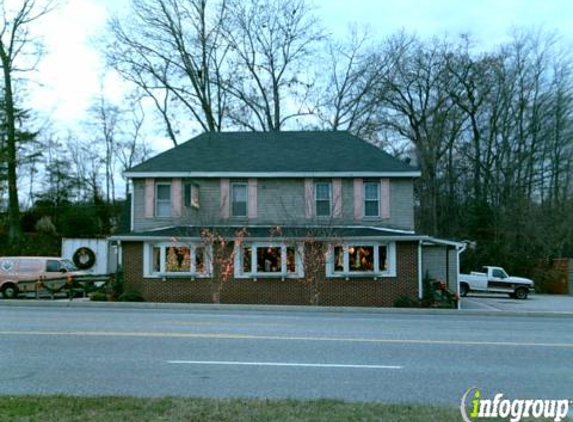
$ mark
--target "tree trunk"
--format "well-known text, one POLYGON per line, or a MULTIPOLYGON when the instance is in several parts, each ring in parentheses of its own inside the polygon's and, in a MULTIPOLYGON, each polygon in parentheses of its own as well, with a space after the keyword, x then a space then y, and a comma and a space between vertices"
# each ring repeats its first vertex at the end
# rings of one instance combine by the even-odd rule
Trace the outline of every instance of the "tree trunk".
POLYGON ((17 159, 16 132, 15 125, 16 115, 13 96, 11 72, 11 64, 4 48, 0 46, 0 58, 2 62, 4 81, 5 123, 7 132, 6 147, 6 154, 8 170, 8 191, 9 195, 8 208, 8 241, 11 246, 17 245, 21 239, 22 235, 22 231, 20 221, 20 215, 17 184, 17 159))

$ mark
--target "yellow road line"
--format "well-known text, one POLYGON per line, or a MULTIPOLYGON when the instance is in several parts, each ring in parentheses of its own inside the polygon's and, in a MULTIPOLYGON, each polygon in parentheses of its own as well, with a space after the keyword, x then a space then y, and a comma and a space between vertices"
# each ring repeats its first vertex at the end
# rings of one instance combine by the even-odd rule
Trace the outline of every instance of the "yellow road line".
POLYGON ((97 331, 0 331, 0 336, 28 335, 33 336, 73 336, 96 337, 125 337, 178 338, 211 339, 231 339, 254 340, 299 341, 352 342, 363 343, 396 344, 443 345, 480 346, 499 346, 573 348, 573 343, 514 342, 500 341, 443 340, 419 339, 392 339, 380 338, 326 337, 294 336, 277 336, 219 333, 150 332, 97 331))
MULTIPOLYGON (((166 321, 157 321, 156 324, 163 325, 189 325, 191 326, 196 325, 200 326, 204 325, 225 326, 237 327, 260 326, 268 327, 279 326, 283 327, 286 326, 296 326, 295 324, 263 322, 248 322, 240 323, 213 321, 198 321, 168 320, 166 321)), ((1 322, 8 322, 15 321, 20 323, 25 322, 65 322, 69 321, 69 318, 59 317, 49 317, 43 318, 3 318, 1 322)), ((74 322, 91 322, 92 320, 86 317, 82 319, 74 318, 74 322)))

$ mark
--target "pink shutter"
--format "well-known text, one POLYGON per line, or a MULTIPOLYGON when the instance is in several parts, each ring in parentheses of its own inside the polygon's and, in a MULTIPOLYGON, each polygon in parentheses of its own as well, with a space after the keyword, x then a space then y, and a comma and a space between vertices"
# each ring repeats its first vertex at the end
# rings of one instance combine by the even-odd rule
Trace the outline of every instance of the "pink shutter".
POLYGON ((332 179, 333 197, 333 217, 338 218, 342 216, 342 179, 332 179))
POLYGON ((229 203, 230 205, 230 184, 229 179, 224 179, 222 178, 220 182, 220 196, 221 218, 229 218, 230 212, 229 203))
POLYGON ((145 178, 144 199, 144 217, 149 219, 154 217, 155 190, 155 180, 150 178, 146 179, 145 178))
POLYGON ((182 180, 178 178, 174 178, 176 179, 172 179, 172 183, 171 188, 172 192, 171 196, 172 202, 172 217, 177 218, 181 217, 182 213, 182 180))
POLYGON ((390 183, 389 179, 380 179, 381 195, 381 218, 390 218, 390 183))
POLYGON ((257 190, 258 184, 257 179, 248 179, 248 218, 252 219, 257 218, 257 190))
POLYGON ((305 208, 306 218, 312 218, 314 213, 314 183, 313 179, 305 179, 304 183, 305 191, 305 208))
POLYGON ((363 179, 359 178, 354 179, 354 190, 353 194, 354 198, 354 219, 358 220, 362 219, 364 215, 363 187, 363 179))

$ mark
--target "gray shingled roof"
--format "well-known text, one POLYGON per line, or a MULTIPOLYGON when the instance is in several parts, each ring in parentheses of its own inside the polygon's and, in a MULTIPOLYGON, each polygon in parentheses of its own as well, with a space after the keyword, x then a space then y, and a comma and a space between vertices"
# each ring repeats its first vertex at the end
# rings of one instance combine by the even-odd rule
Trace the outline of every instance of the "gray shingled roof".
POLYGON ((300 131, 298 132, 239 132, 205 133, 156 156, 128 170, 126 174, 131 177, 136 173, 178 172, 195 173, 215 172, 244 173, 292 172, 299 173, 332 173, 365 172, 408 173, 417 172, 417 169, 395 158, 369 143, 346 132, 318 131, 300 131))

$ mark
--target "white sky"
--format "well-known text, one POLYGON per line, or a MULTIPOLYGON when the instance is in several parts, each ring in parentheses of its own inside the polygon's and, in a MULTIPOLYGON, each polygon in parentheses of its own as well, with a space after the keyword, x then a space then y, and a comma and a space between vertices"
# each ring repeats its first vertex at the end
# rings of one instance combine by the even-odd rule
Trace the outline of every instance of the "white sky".
MULTIPOLYGON (((327 30, 338 36, 344 36, 348 25, 354 23, 369 25, 380 38, 402 29, 425 37, 471 33, 485 49, 502 42, 512 27, 535 27, 550 31, 555 30, 564 37, 564 42, 573 44, 573 28, 571 17, 573 13, 573 0, 567 0, 326 0, 314 0, 317 12, 327 30)), ((63 6, 42 20, 41 30, 48 53, 41 63, 38 74, 33 77, 42 85, 31 87, 31 107, 50 116, 59 129, 74 128, 85 116, 91 100, 100 90, 100 75, 104 75, 103 62, 92 40, 105 31, 106 22, 110 12, 124 6, 128 0, 68 0, 63 6)), ((119 98, 122 91, 120 80, 110 75, 104 79, 104 92, 112 98, 119 98)), ((157 145, 156 150, 170 146, 162 143, 157 145)))

